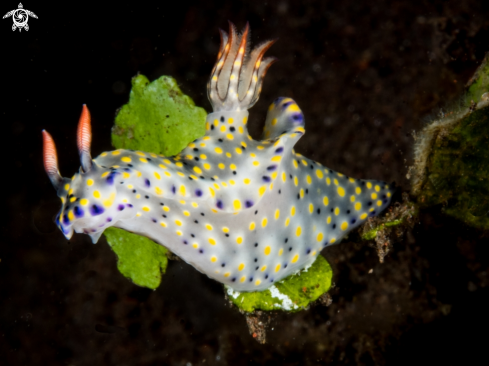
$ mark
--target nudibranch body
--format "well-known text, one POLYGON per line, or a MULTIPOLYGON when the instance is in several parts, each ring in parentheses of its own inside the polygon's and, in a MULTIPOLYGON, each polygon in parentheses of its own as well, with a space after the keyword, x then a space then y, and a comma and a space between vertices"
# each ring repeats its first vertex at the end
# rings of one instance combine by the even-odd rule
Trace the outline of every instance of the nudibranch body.
POLYGON ((88 233, 95 243, 106 227, 113 226, 146 236, 163 245, 206 275, 239 291, 262 291, 275 282, 311 264, 324 247, 337 243, 350 231, 388 206, 393 191, 385 182, 354 179, 333 171, 294 152, 293 146, 305 132, 303 113, 291 98, 279 98, 269 108, 262 141, 254 141, 247 131, 248 110, 258 99, 264 74, 275 59, 262 57, 272 42, 267 42, 247 53, 248 25, 240 36, 231 25, 229 36, 221 30, 221 49, 208 85, 208 94, 214 110, 206 118, 206 135, 192 142, 178 156, 166 157, 141 151, 119 150, 103 153, 92 161, 89 150, 91 136, 88 109, 84 106, 78 129, 78 143, 82 164, 80 171, 70 180, 59 175, 54 144, 49 134, 43 131, 45 168, 62 201, 62 208, 56 222, 68 239, 73 232, 88 233))

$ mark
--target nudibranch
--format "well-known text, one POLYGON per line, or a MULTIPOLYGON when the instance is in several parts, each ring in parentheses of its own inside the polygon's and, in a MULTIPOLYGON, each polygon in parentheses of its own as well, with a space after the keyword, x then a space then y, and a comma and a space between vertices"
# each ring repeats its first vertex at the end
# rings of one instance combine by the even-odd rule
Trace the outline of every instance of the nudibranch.
POLYGON ((355 179, 336 172, 295 152, 292 148, 304 133, 304 115, 291 98, 278 98, 270 105, 261 142, 255 140, 247 133, 248 110, 258 100, 264 75, 275 59, 262 57, 273 41, 266 42, 248 52, 248 24, 240 35, 231 23, 229 34, 221 30, 221 44, 217 61, 207 86, 208 95, 214 111, 206 117, 206 135, 191 143, 176 156, 167 157, 146 152, 121 149, 103 153, 93 160, 90 154, 91 132, 89 111, 84 105, 79 123, 77 142, 82 166, 72 179, 62 178, 58 170, 55 145, 50 135, 43 130, 45 169, 63 204, 55 221, 68 240, 74 232, 89 234, 95 243, 107 227, 113 226, 148 237, 167 248, 201 272, 238 291, 259 291, 311 264, 325 246, 337 243, 349 232, 370 217, 377 215, 389 205, 393 189, 381 181, 355 179))

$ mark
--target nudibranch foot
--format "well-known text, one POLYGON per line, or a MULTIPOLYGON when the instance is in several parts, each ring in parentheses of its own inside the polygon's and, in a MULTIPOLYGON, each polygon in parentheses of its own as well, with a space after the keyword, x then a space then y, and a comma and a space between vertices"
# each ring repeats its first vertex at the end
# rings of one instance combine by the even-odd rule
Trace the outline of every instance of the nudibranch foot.
POLYGON ((121 149, 103 153, 93 160, 90 156, 91 127, 89 110, 84 105, 78 128, 78 145, 82 168, 71 179, 62 178, 58 171, 54 142, 48 133, 44 132, 44 161, 46 171, 61 198, 62 208, 55 222, 68 239, 74 232, 90 234, 94 243, 107 227, 114 226, 148 237, 164 246, 206 275, 238 291, 260 291, 313 263, 324 247, 337 243, 353 229, 388 206, 393 190, 385 182, 354 179, 334 171, 295 152, 293 147, 304 133, 304 115, 291 98, 279 98, 270 106, 265 124, 262 140, 253 140, 247 130, 248 110, 258 99, 264 74, 275 59, 262 57, 273 42, 266 42, 249 52, 248 45, 249 26, 239 35, 232 24, 228 35, 221 31, 221 45, 217 61, 208 84, 208 94, 214 110, 206 118, 206 135, 192 142, 176 156, 167 157, 148 152, 121 149))

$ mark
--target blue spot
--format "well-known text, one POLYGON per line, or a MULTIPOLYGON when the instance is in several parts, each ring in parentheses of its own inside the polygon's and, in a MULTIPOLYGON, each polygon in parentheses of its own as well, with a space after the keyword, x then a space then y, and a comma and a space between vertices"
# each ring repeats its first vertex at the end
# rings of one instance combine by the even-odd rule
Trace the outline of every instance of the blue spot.
POLYGON ((223 209, 223 202, 221 200, 217 200, 216 206, 220 209, 223 209))
POLYGON ((245 201, 245 204, 246 208, 249 208, 253 206, 253 202, 249 200, 245 201))
POLYGON ((271 180, 271 178, 267 176, 263 176, 262 179, 266 182, 270 182, 271 180))
POLYGON ((280 147, 276 149, 275 152, 278 153, 282 153, 284 149, 283 147, 280 147))
POLYGON ((92 216, 96 216, 102 214, 104 211, 105 210, 101 207, 96 205, 92 205, 90 208, 90 212, 92 216))
POLYGON ((63 217, 63 223, 65 224, 69 224, 69 220, 67 214, 64 214, 63 217))
POLYGON ((150 187, 150 183, 149 179, 145 179, 145 185, 148 187, 150 187))
POLYGON ((274 170, 278 167, 276 165, 272 165, 266 168, 268 169, 266 170, 270 171, 274 170))
POLYGON ((123 206, 125 205, 122 204, 118 205, 118 209, 119 211, 123 211, 125 207, 123 206))
POLYGON ((112 220, 113 219, 109 217, 108 219, 107 217, 107 222, 111 222, 112 220))
POLYGON ((203 193, 202 192, 200 189, 197 189, 195 192, 195 194, 199 197, 201 197, 203 193))
POLYGON ((127 204, 128 207, 132 208, 134 206, 131 204, 127 204))
POLYGON ((311 250, 312 249, 307 249, 306 254, 310 254, 311 250))
POLYGON ((60 223, 60 222, 59 218, 60 219, 59 213, 56 217, 55 221, 57 225, 58 227, 60 223))
POLYGON ((277 97, 279 98, 275 99, 273 103, 276 105, 280 104, 280 102, 285 98, 283 97, 277 97))
POLYGON ((175 194, 176 192, 176 187, 174 186, 172 186, 172 193, 175 194))
POLYGON ((75 217, 79 218, 84 216, 84 212, 80 207, 76 206, 75 205, 74 212, 75 217))
POLYGON ((292 120, 293 118, 294 122, 301 123, 303 122, 303 117, 302 113, 294 113, 292 116, 292 120))
POLYGON ((285 109, 290 105, 294 103, 291 101, 284 103, 282 106, 283 109, 285 109))
POLYGON ((356 219, 353 218, 351 221, 351 224, 355 224, 356 223, 356 219))

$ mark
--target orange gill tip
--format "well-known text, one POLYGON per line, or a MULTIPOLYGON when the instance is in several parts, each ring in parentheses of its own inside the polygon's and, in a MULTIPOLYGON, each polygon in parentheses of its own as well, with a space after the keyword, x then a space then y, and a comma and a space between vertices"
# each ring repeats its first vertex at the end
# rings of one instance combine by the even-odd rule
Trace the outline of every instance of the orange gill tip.
POLYGON ((43 162, 45 170, 54 187, 56 190, 60 187, 62 182, 62 178, 59 172, 58 167, 58 162, 56 149, 54 141, 52 137, 46 130, 42 130, 43 140, 43 162))
POLYGON ((91 116, 86 104, 83 104, 82 112, 79 121, 77 132, 77 142, 81 163, 83 171, 87 172, 91 169, 92 163, 90 152, 90 148, 92 136, 91 129, 91 116))

